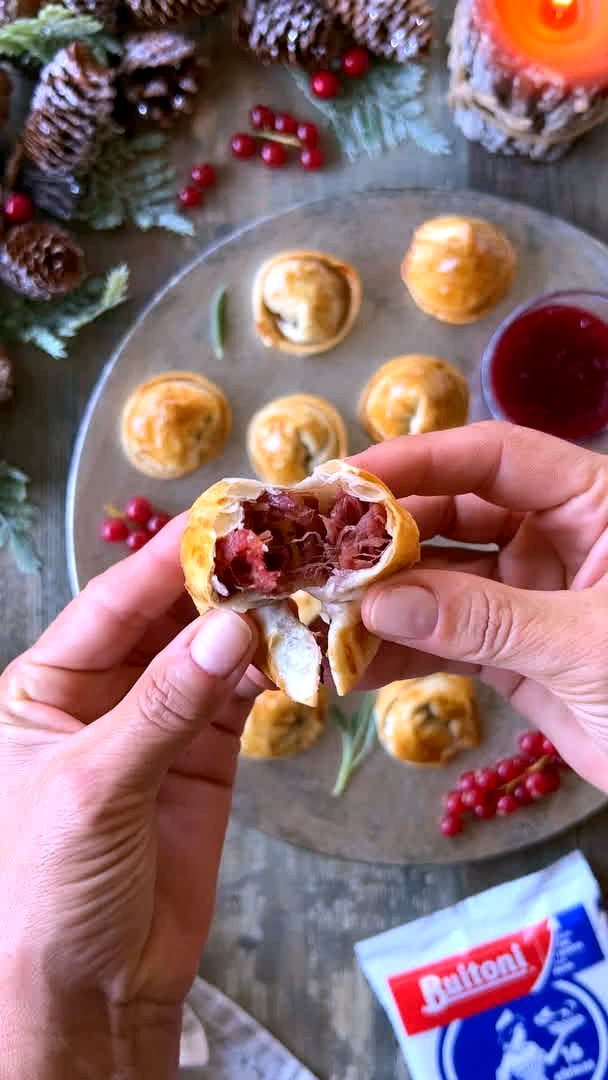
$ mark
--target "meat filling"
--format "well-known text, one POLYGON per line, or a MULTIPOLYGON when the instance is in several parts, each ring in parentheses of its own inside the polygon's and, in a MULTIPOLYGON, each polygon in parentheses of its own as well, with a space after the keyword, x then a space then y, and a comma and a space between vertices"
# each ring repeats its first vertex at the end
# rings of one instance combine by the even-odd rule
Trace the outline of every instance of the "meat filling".
POLYGON ((323 585, 334 572, 368 569, 376 564, 391 540, 386 530, 386 511, 382 505, 362 501, 340 489, 329 512, 322 515, 317 497, 275 490, 264 491, 257 499, 243 502, 243 525, 217 541, 215 552, 215 576, 228 595, 244 590, 252 590, 270 596, 288 595, 298 589, 323 585))

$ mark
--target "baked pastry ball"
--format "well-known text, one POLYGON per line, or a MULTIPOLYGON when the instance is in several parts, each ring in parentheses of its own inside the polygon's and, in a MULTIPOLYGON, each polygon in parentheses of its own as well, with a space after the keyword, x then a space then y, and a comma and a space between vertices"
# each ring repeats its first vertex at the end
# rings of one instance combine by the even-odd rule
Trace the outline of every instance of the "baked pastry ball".
POLYGON ((129 397, 124 407, 121 422, 121 441, 125 454, 133 466, 145 475, 160 479, 174 479, 191 473, 221 452, 229 435, 232 417, 230 405, 219 387, 203 376, 192 372, 175 370, 164 372, 140 384, 129 397))
POLYGON ((481 219, 452 215, 429 219, 417 229, 403 261, 401 271, 403 280, 416 304, 426 313, 450 324, 464 324, 476 321, 493 309, 506 295, 512 286, 517 264, 517 256, 506 234, 491 222, 481 219))
POLYGON ((480 740, 478 712, 472 680, 462 676, 439 673, 427 677, 395 681, 377 692, 374 709, 378 738, 389 754, 403 762, 422 765, 439 765, 447 763, 462 750, 477 747, 480 740))
POLYGON ((467 381, 460 371, 445 360, 432 356, 412 354, 395 357, 384 364, 373 374, 364 389, 359 402, 359 416, 361 424, 372 439, 378 442, 406 434, 416 434, 459 426, 466 423, 469 406, 469 391, 467 381))
POLYGON ((265 262, 258 271, 253 285, 253 311, 256 330, 265 345, 294 354, 307 355, 317 354, 331 349, 346 337, 355 322, 361 306, 362 290, 359 274, 353 266, 331 255, 318 251, 294 250, 281 252, 265 262))
POLYGON ((284 485, 294 484, 305 478, 317 466, 331 459, 345 456, 347 449, 347 437, 344 422, 335 408, 325 399, 309 394, 293 394, 273 400, 254 415, 248 427, 247 444, 250 461, 258 477, 270 483, 284 485))
POLYGON ((279 690, 262 692, 256 700, 245 724, 241 740, 241 753, 247 757, 261 759, 274 759, 299 753, 313 745, 323 732, 327 714, 327 694, 322 688, 317 705, 311 707, 293 702, 285 693, 279 690))

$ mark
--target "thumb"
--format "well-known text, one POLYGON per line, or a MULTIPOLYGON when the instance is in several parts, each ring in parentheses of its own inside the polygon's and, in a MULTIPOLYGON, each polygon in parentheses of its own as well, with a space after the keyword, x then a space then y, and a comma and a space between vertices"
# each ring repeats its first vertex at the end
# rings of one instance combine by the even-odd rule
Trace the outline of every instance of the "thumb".
MULTIPOLYGON (((225 706, 245 673, 256 647, 256 635, 253 625, 228 609, 215 609, 188 626, 171 644, 158 654, 119 705, 88 727, 85 732, 110 755, 113 780, 134 788, 158 783, 175 758, 225 706)), ((242 703, 243 721, 250 705, 244 697, 242 703)))
POLYGON ((362 615, 366 627, 379 637, 444 658, 510 670, 535 679, 546 679, 563 671, 566 657, 570 662, 581 650, 581 628, 585 615, 580 603, 585 604, 585 593, 549 592, 518 589, 474 575, 449 571, 413 571, 370 589, 364 600, 362 615))

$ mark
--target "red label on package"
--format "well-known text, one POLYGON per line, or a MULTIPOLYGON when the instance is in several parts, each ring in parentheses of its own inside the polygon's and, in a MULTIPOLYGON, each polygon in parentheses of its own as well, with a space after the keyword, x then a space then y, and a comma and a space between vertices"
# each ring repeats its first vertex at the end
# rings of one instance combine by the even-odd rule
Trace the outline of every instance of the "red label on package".
POLYGON ((476 947, 467 952, 388 978, 388 984, 408 1035, 415 1035, 474 1015, 530 993, 546 970, 552 943, 552 934, 548 919, 538 924, 476 947))

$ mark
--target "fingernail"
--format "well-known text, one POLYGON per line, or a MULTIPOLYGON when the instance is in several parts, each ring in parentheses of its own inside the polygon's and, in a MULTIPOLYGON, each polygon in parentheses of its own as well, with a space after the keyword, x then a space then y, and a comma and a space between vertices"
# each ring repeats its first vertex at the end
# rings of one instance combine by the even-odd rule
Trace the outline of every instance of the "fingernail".
POLYGON ((416 586, 387 588, 379 591, 373 601, 367 622, 368 627, 379 636, 395 641, 423 639, 431 635, 435 628, 438 615, 437 599, 430 591, 416 586))
POLYGON ((190 645, 190 653, 194 662, 209 674, 221 678, 225 678, 232 674, 236 667, 243 662, 252 644, 252 630, 248 623, 232 611, 225 609, 215 609, 204 617, 201 627, 190 645))

